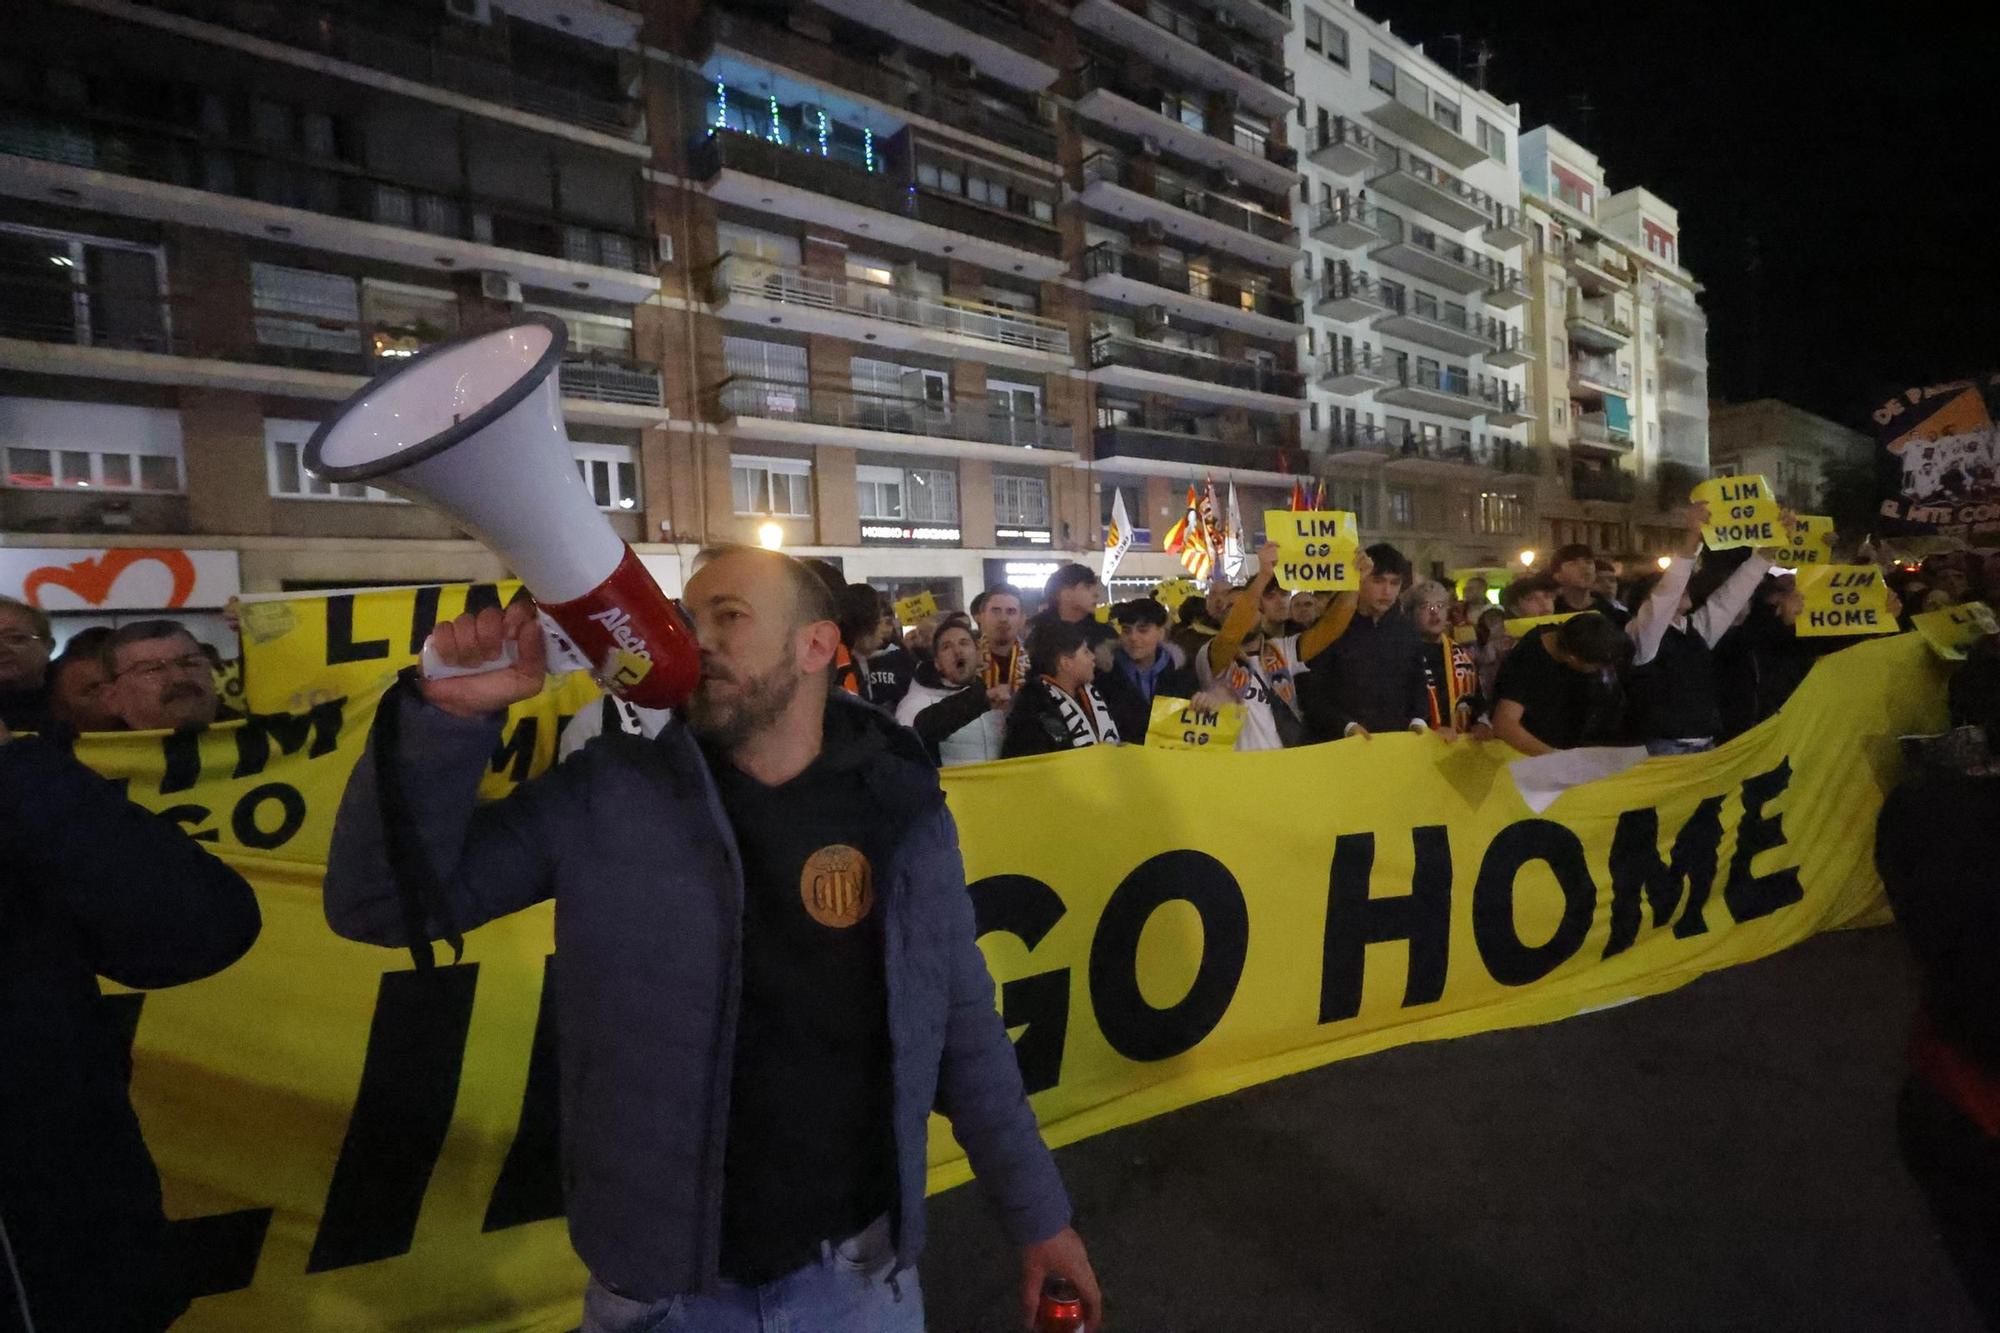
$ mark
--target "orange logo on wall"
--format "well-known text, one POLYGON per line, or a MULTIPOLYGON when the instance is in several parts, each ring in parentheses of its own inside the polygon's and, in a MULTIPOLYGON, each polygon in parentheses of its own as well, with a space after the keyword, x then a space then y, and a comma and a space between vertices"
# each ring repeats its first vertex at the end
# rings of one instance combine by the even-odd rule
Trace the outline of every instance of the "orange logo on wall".
POLYGON ((23 581, 23 600, 30 605, 40 607, 39 590, 45 584, 65 588, 92 606, 102 606, 120 576, 130 567, 148 562, 159 563, 172 577, 172 590, 165 604, 166 609, 181 608, 196 587, 196 569, 185 551, 174 549, 118 549, 105 552, 101 557, 82 560, 66 566, 49 565, 31 571, 23 581))
POLYGON ((815 921, 830 928, 845 929, 865 920, 873 908, 872 868, 861 852, 851 846, 835 844, 820 849, 807 858, 801 873, 802 904, 815 921))

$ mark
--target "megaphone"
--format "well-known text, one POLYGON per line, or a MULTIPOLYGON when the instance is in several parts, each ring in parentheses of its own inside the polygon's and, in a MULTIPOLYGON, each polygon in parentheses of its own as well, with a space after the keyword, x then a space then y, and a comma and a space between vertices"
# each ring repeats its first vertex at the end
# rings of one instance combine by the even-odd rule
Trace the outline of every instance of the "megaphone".
POLYGON ((361 388, 313 433, 306 450, 306 468, 327 481, 368 483, 442 511, 505 560, 610 691, 642 708, 676 708, 691 694, 699 678, 699 651, 687 624, 593 501, 576 466, 561 419, 557 373, 568 336, 560 319, 533 313, 506 327, 433 346, 361 388))

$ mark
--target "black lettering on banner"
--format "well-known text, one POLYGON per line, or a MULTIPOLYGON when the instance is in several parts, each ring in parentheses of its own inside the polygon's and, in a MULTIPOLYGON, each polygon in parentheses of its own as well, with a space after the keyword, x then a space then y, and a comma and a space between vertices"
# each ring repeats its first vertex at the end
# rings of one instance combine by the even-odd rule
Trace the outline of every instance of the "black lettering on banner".
POLYGON ((1096 1019, 1109 1045, 1130 1060, 1164 1060, 1193 1048, 1216 1027, 1233 999, 1248 953, 1248 912, 1239 885, 1228 869, 1211 855, 1186 849, 1159 854, 1138 865, 1115 889, 1098 924, 1089 959, 1089 987, 1096 1019), (1137 951, 1144 926, 1158 907, 1176 899, 1194 905, 1203 925, 1202 955, 1193 984, 1182 999, 1165 1009, 1154 1008, 1140 992, 1137 976, 1137 951))
POLYGON ((370 1031, 363 1071, 306 1270, 324 1272, 404 1254, 409 1249, 426 1189, 448 1129, 457 1095, 477 979, 478 964, 457 964, 425 970, 383 973, 370 1031))
POLYGON ((1772 770, 1745 780, 1742 789, 1743 813, 1724 891, 1724 901, 1733 919, 1739 923, 1763 917, 1801 900, 1804 895, 1796 865, 1761 876, 1753 874, 1750 863, 1757 854, 1787 845, 1780 815, 1765 816, 1764 807, 1786 790, 1792 773, 1788 757, 1772 770))
POLYGON ((186 835, 193 840, 209 842, 219 841, 220 835, 218 831, 201 827, 212 818, 212 810, 206 806, 195 804, 181 804, 165 808, 157 812, 160 817, 181 825, 186 835))
POLYGON ((1474 887, 1472 919, 1475 942, 1490 975, 1502 985, 1522 986, 1546 977, 1581 948, 1591 923, 1598 891, 1589 874, 1581 841, 1567 827, 1549 820, 1531 819, 1508 824, 1488 846, 1474 887), (1514 893, 1519 870, 1529 861, 1545 861, 1554 873, 1564 898, 1563 912, 1554 935, 1544 944, 1532 947, 1523 943, 1515 932, 1514 893))
POLYGON ((357 642, 353 639, 355 600, 354 594, 336 594, 325 598, 326 630, 326 664, 330 666, 348 663, 384 659, 389 656, 389 643, 387 639, 369 640, 357 642))
POLYGON ((307 812, 306 802, 298 789, 290 784, 274 782, 258 786, 238 800, 231 817, 231 829, 240 845, 257 850, 273 850, 290 841, 303 825, 307 812), (260 816, 266 802, 275 802, 281 811, 277 826, 267 832, 263 827, 260 816))
POLYGON ((1620 814, 1609 859, 1612 888, 1609 936, 1602 957, 1608 959, 1633 945, 1639 931, 1641 892, 1651 909, 1653 928, 1664 926, 1680 906, 1685 889, 1686 908, 1674 925, 1675 938, 1687 938, 1707 932, 1704 910, 1717 870, 1722 828, 1720 818, 1723 796, 1704 798, 1676 834, 1669 862, 1663 863, 1658 853, 1659 813, 1651 807, 1620 814))
MULTIPOLYGON (((1000 990, 1000 1014, 1006 1029, 1024 1028, 1014 1047, 1026 1093, 1032 1094, 1055 1087, 1060 1081, 1070 1003, 1070 968, 1063 967, 1002 983, 1000 990)), ((985 877, 969 886, 974 911, 976 939, 997 931, 1015 936, 1032 952, 1067 912, 1061 897, 1046 883, 1029 875, 1005 874, 985 877)))
POLYGON ((429 636, 436 625, 442 589, 438 584, 416 588, 412 609, 411 630, 408 653, 412 655, 420 654, 429 636))
POLYGON ((162 770, 158 790, 162 796, 192 789, 201 779, 200 739, 204 729, 192 728, 173 732, 162 739, 162 770))
POLYGON ((336 751, 346 702, 344 698, 317 704, 303 715, 285 714, 253 714, 236 730, 237 764, 232 776, 240 779, 263 773, 271 758, 271 743, 274 738, 283 754, 297 754, 303 747, 308 758, 319 758, 336 751))
POLYGON ((566 1208, 560 1166, 561 1106, 554 955, 545 958, 542 986, 521 1112, 514 1138, 506 1155, 483 1222, 482 1231, 489 1232, 562 1216, 566 1208))
POLYGON ((1447 828, 1440 824, 1413 828, 1414 860, 1410 894, 1376 898, 1369 895, 1376 841, 1373 832, 1338 836, 1330 869, 1318 1022, 1323 1024, 1356 1017, 1361 1007, 1366 946, 1402 939, 1408 941, 1408 962, 1402 1008, 1434 1002, 1443 995, 1449 956, 1452 867, 1447 828))
POLYGON ((497 585, 492 583, 476 583, 468 587, 463 609, 463 614, 475 615, 485 609, 503 609, 497 585))
POLYGON ((523 717, 516 722, 510 734, 504 734, 490 759, 489 770, 496 773, 509 770, 510 779, 517 783, 525 782, 529 776, 535 753, 539 718, 523 717))

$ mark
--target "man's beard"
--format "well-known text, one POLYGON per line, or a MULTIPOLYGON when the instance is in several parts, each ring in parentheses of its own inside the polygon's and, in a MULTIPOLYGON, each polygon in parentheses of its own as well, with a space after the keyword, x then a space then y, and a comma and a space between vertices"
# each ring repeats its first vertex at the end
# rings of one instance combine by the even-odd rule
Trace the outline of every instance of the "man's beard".
POLYGON ((170 686, 161 692, 157 706, 158 713, 169 719, 169 726, 178 727, 214 721, 215 707, 209 693, 196 684, 183 683, 170 686))
POLYGON ((790 655, 764 674, 746 678, 731 676, 729 682, 737 687, 734 698, 719 699, 712 693, 712 680, 704 676, 685 707, 687 723, 696 736, 724 750, 735 749, 776 722, 783 715, 798 691, 802 679, 794 656, 790 655))

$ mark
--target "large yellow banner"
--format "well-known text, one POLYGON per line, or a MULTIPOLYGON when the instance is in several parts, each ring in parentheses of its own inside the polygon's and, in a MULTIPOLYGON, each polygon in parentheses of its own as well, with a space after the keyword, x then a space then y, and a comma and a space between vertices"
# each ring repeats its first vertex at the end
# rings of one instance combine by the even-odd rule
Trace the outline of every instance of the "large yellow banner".
MULTIPOLYGON (((1916 634, 1853 647, 1821 662, 1781 716, 1712 754, 1660 759, 1566 793, 1539 816, 1515 792, 1504 749, 1402 734, 1268 754, 1109 747, 948 771, 984 948, 1044 1133, 1058 1145, 1265 1080, 1392 1045, 1556 1019, 1669 987, 1881 912, 1871 856, 1874 815, 1897 770, 1897 735, 1941 726, 1944 665, 1916 634)), ((253 640, 246 679, 294 676, 319 697, 312 713, 222 726, 193 737, 93 737, 83 757, 207 841, 257 884, 266 927, 249 956, 209 981, 109 1002, 134 1031, 134 1096, 203 1297, 182 1326, 192 1330, 568 1330, 577 1322, 583 1278, 560 1219, 553 1031, 541 984, 552 935, 548 905, 474 931, 462 962, 420 974, 406 954, 340 941, 323 924, 318 886, 334 810, 390 670, 410 654, 373 658, 358 693, 325 693, 349 662, 328 664, 322 632, 253 640)), ((549 763, 557 719, 585 704, 589 689, 569 684, 518 710, 487 779, 491 795, 549 763)), ((933 1187, 960 1182, 966 1169, 941 1122, 932 1136, 933 1187)), ((320 600, 289 602, 298 626, 326 615, 320 600)))

